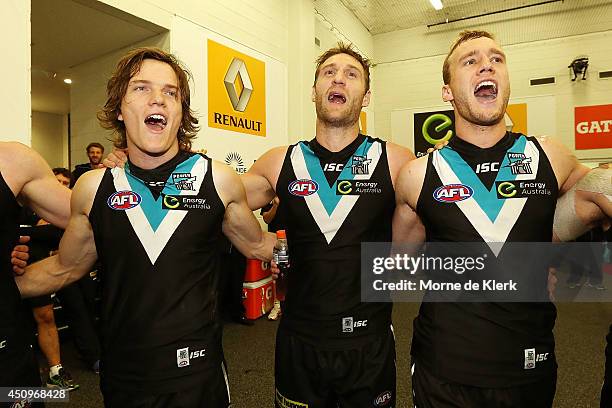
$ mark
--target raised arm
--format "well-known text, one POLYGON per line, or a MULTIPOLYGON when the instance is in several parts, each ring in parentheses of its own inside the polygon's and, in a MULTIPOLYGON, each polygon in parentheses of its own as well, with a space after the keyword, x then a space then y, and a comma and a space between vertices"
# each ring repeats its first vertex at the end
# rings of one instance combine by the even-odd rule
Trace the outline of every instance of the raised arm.
POLYGON ((14 142, 1 143, 0 154, 1 169, 8 169, 3 174, 7 183, 16 195, 18 201, 23 205, 31 208, 42 218, 61 228, 66 228, 70 215, 70 190, 58 182, 45 160, 35 151, 22 144, 14 142))
POLYGON ((79 179, 73 191, 71 202, 72 211, 68 226, 60 242, 58 255, 44 259, 27 267, 23 275, 16 277, 16 282, 23 297, 31 297, 54 292, 67 285, 79 279, 90 271, 97 258, 97 254, 92 230, 88 217, 97 188, 105 170, 95 170, 86 173, 79 179))
POLYGON ((240 176, 245 189, 249 207, 253 210, 260 209, 269 203, 276 195, 275 190, 279 174, 281 170, 287 147, 283 146, 272 149, 267 152, 256 161, 246 173, 240 176))
POLYGON ((225 165, 217 162, 213 162, 213 179, 218 192, 226 207, 223 223, 223 232, 236 248, 248 258, 255 258, 263 260, 270 260, 272 256, 272 250, 276 239, 274 234, 264 232, 247 204, 244 188, 238 176, 232 169, 225 165))

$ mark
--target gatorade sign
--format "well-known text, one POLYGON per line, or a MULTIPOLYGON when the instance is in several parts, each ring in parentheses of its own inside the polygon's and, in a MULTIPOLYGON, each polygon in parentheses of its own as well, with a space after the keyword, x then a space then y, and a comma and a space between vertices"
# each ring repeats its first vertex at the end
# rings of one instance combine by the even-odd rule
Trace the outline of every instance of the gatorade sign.
POLYGON ((607 105, 602 105, 579 107, 575 107, 575 148, 578 150, 608 148, 612 148, 612 104, 607 105))

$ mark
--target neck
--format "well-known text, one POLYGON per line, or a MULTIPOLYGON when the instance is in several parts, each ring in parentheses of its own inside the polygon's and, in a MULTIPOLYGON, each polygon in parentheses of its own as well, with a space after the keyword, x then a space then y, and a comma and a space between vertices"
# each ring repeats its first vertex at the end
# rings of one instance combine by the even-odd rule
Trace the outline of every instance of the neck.
POLYGON ((174 144, 171 148, 164 152, 159 154, 152 154, 141 150, 134 146, 131 147, 129 141, 128 143, 129 158, 131 162, 140 168, 146 170, 153 169, 169 161, 178 154, 179 150, 178 143, 174 144))
POLYGON ((472 144, 481 148, 488 148, 493 146, 503 138, 506 133, 505 123, 503 119, 499 122, 490 126, 485 126, 479 125, 469 122, 458 115, 456 115, 455 125, 456 135, 462 139, 472 144))
POLYGON ((359 129, 358 122, 347 127, 334 127, 327 124, 318 119, 317 118, 316 129, 316 140, 320 145, 333 152, 337 152, 343 149, 355 140, 359 133, 359 129))

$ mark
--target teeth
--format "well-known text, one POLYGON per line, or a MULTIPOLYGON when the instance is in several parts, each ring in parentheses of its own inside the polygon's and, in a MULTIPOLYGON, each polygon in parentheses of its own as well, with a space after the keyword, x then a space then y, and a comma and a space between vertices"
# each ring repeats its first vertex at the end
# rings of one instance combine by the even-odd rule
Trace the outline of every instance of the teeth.
POLYGON ((166 124, 166 120, 164 116, 160 114, 154 114, 147 117, 147 120, 153 120, 163 122, 161 123, 166 124))
POLYGON ((476 92, 481 88, 484 86, 492 86, 495 92, 496 90, 496 85, 494 82, 490 81, 484 81, 480 83, 479 83, 476 88, 475 92, 476 92))
POLYGON ((335 97, 341 98, 341 99, 345 101, 347 99, 344 96, 338 93, 333 93, 329 95, 328 100, 330 101, 335 97))

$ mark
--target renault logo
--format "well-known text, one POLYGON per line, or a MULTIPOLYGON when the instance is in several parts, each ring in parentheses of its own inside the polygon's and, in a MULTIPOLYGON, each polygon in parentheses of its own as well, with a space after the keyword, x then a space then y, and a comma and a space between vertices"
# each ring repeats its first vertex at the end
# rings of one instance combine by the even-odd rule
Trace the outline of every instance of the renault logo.
POLYGON ((253 91, 253 87, 244 61, 238 58, 233 58, 233 59, 225 76, 224 81, 225 86, 233 107, 237 111, 244 112, 248 104, 253 91), (240 79, 241 86, 237 87, 236 83, 237 79, 240 79))

